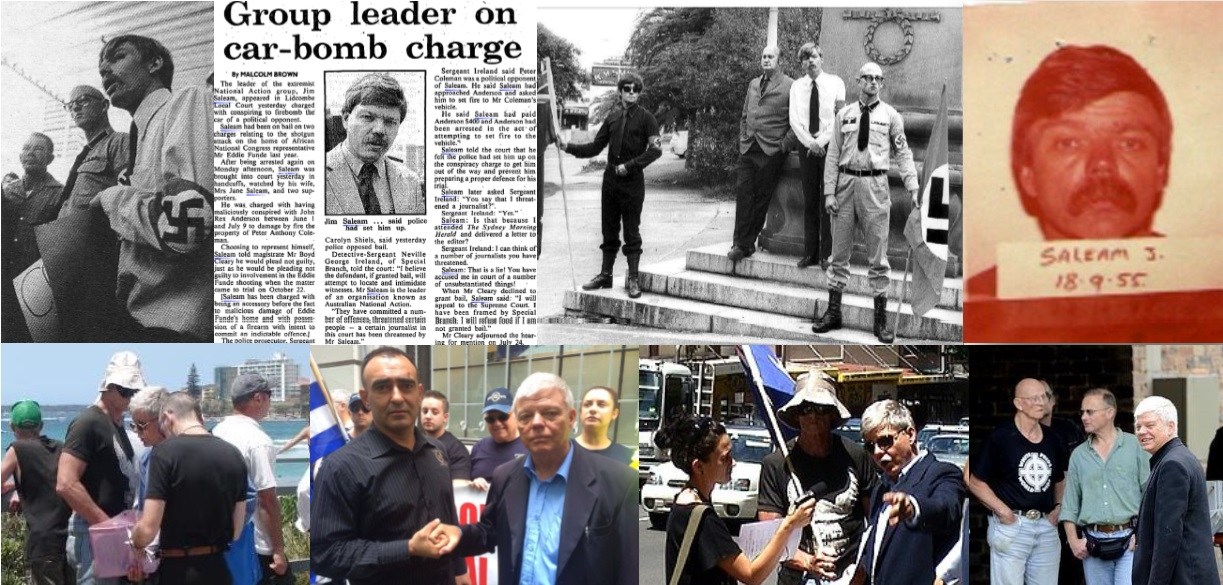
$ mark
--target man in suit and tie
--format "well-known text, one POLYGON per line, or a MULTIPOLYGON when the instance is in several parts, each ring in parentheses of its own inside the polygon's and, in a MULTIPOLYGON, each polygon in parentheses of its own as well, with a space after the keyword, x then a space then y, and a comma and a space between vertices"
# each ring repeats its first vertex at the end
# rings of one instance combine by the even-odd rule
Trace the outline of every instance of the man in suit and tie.
POLYGON ((796 139, 789 121, 790 89, 794 80, 778 69, 779 51, 775 44, 763 49, 761 57, 762 76, 752 79, 745 97, 740 123, 739 158, 736 168, 736 213, 732 247, 727 256, 735 262, 752 255, 756 251, 755 242, 764 225, 766 214, 779 178, 787 153, 796 139))
POLYGON ((962 505, 966 492, 963 476, 953 464, 937 461, 930 452, 918 453, 916 445, 916 431, 910 411, 896 400, 882 400, 869 406, 862 415, 861 427, 867 450, 884 472, 884 480, 872 493, 871 525, 862 543, 858 570, 861 581, 873 585, 928 585, 934 581, 936 567, 952 550, 959 538, 962 505))
POLYGON ((402 88, 393 77, 382 73, 371 73, 358 80, 346 91, 341 121, 348 135, 343 142, 328 152, 326 160, 326 215, 397 215, 426 213, 419 178, 405 167, 402 161, 386 155, 394 142, 407 111, 407 102, 402 88))
POLYGON ((573 393, 562 378, 542 371, 527 377, 516 391, 512 415, 530 455, 501 465, 494 473, 485 509, 478 523, 461 526, 442 525, 449 542, 442 549, 465 557, 497 550, 499 578, 504 583, 562 585, 634 585, 638 584, 637 485, 633 470, 614 461, 576 447, 569 437, 577 416, 573 393))

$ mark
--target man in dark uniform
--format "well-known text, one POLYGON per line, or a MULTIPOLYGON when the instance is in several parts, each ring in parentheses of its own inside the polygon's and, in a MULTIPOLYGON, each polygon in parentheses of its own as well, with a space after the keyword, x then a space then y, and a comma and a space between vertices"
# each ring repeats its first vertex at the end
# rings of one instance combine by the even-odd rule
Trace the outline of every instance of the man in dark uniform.
POLYGON ((817 334, 841 328, 841 298, 849 277, 849 262, 852 250, 855 227, 860 225, 864 234, 867 253, 871 265, 868 274, 874 297, 874 334, 882 343, 892 343, 893 337, 886 324, 886 309, 889 267, 887 257, 891 200, 888 176, 889 164, 894 161, 912 201, 917 202, 918 181, 912 154, 905 135, 903 119, 897 111, 878 97, 884 82, 882 70, 878 64, 868 62, 859 70, 860 99, 844 107, 835 117, 833 137, 829 143, 824 175, 825 206, 832 217, 832 257, 827 273, 829 288, 829 307, 811 328, 817 334))
POLYGON ((739 158, 736 167, 736 213, 732 247, 727 257, 736 262, 755 253, 755 242, 764 225, 767 211, 789 150, 795 142, 795 135, 789 124, 790 90, 794 80, 779 70, 779 51, 775 45, 764 48, 761 56, 762 76, 751 79, 745 98, 740 119, 739 158))
POLYGON ((601 272, 583 286, 584 291, 612 287, 612 272, 617 251, 620 246, 619 233, 622 223, 624 236, 623 251, 629 262, 625 288, 630 298, 638 298, 641 293, 638 277, 639 260, 642 250, 642 241, 639 228, 644 195, 643 169, 661 156, 661 140, 658 124, 652 114, 637 104, 645 85, 639 75, 630 72, 624 74, 617 83, 621 106, 610 114, 592 142, 584 144, 561 144, 565 151, 579 158, 594 157, 610 145, 607 166, 603 178, 601 210, 603 243, 600 247, 603 253, 601 272))

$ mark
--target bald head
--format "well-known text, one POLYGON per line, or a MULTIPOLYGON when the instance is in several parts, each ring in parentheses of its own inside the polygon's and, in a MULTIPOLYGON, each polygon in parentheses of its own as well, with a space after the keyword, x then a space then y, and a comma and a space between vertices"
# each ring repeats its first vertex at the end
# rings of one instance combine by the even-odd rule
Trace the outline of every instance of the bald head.
POLYGON ((860 68, 857 79, 863 103, 871 103, 879 93, 882 87, 884 81, 882 69, 879 65, 873 62, 868 62, 860 68))
POLYGON ((775 45, 771 45, 764 48, 761 55, 761 64, 762 68, 766 74, 770 74, 777 69, 779 62, 779 48, 775 45))
POLYGON ((85 85, 78 85, 71 90, 66 107, 74 123, 86 132, 88 136, 110 126, 107 114, 109 103, 101 91, 91 86, 85 85))
POLYGON ((70 93, 69 100, 70 102, 82 97, 88 96, 98 99, 105 99, 105 97, 100 90, 88 85, 80 85, 73 88, 70 93))
POLYGON ((1044 383, 1037 379, 1027 378, 1020 381, 1014 389, 1014 405, 1019 414, 1038 421, 1044 417, 1050 404, 1044 383))

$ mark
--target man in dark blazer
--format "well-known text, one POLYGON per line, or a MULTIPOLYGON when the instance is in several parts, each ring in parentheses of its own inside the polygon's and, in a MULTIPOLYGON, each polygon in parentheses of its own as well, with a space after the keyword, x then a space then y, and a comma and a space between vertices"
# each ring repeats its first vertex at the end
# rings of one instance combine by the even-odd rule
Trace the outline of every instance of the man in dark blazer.
POLYGON ((463 557, 497 551, 499 582, 566 585, 634 585, 638 584, 637 487, 635 475, 630 469, 610 459, 576 448, 569 436, 577 417, 572 392, 562 379, 550 373, 532 373, 515 392, 513 418, 530 455, 499 466, 494 473, 486 505, 479 522, 460 527, 444 525, 442 529, 451 542, 444 547, 463 557))
POLYGON ((784 164, 787 153, 797 141, 789 123, 789 94, 793 80, 779 69, 779 54, 776 45, 764 48, 761 56, 762 76, 751 79, 745 99, 741 116, 739 146, 740 155, 736 168, 736 211, 733 245, 728 255, 731 260, 736 262, 755 253, 756 240, 764 225, 766 214, 784 164))
POLYGON ((1141 503, 1136 530, 1136 545, 1132 575, 1133 585, 1216 585, 1220 584, 1212 544, 1212 530, 1204 475, 1200 462, 1177 436, 1178 414, 1173 403, 1164 397, 1152 396, 1141 401, 1135 409, 1136 432, 1141 448, 1151 454, 1151 471, 1141 503))
POLYGON ((928 585, 934 581, 936 567, 949 554, 960 537, 960 523, 966 490, 962 473, 952 464, 938 461, 930 452, 918 454, 916 446, 916 431, 910 411, 896 400, 882 400, 868 407, 862 417, 862 433, 868 451, 884 472, 884 481, 872 493, 871 524, 865 536, 854 582, 876 585, 928 585))

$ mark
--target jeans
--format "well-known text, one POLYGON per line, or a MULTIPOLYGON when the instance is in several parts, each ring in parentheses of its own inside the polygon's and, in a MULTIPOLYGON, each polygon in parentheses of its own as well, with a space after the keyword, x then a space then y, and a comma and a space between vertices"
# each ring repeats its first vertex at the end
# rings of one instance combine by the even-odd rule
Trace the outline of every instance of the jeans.
POLYGON ((75 567, 77 585, 119 585, 127 580, 121 577, 111 578, 96 578, 93 573, 93 558, 87 522, 74 513, 70 519, 67 543, 67 560, 69 564, 75 567))
MULTIPOLYGON (((1083 560, 1083 565, 1086 583, 1088 585, 1110 585, 1119 584, 1128 585, 1133 582, 1131 577, 1133 558, 1133 550, 1127 550, 1119 559, 1108 561, 1090 556, 1083 560)), ((1132 528, 1115 532, 1102 532, 1091 530, 1086 532, 1096 538, 1109 538, 1132 535, 1132 528)))
POLYGON ((1044 517, 1033 520, 1020 515, 1014 524, 1004 525, 996 516, 990 515, 987 540, 990 547, 991 585, 1055 585, 1058 581, 1058 574, 1060 559, 1060 542, 1056 528, 1044 517))

